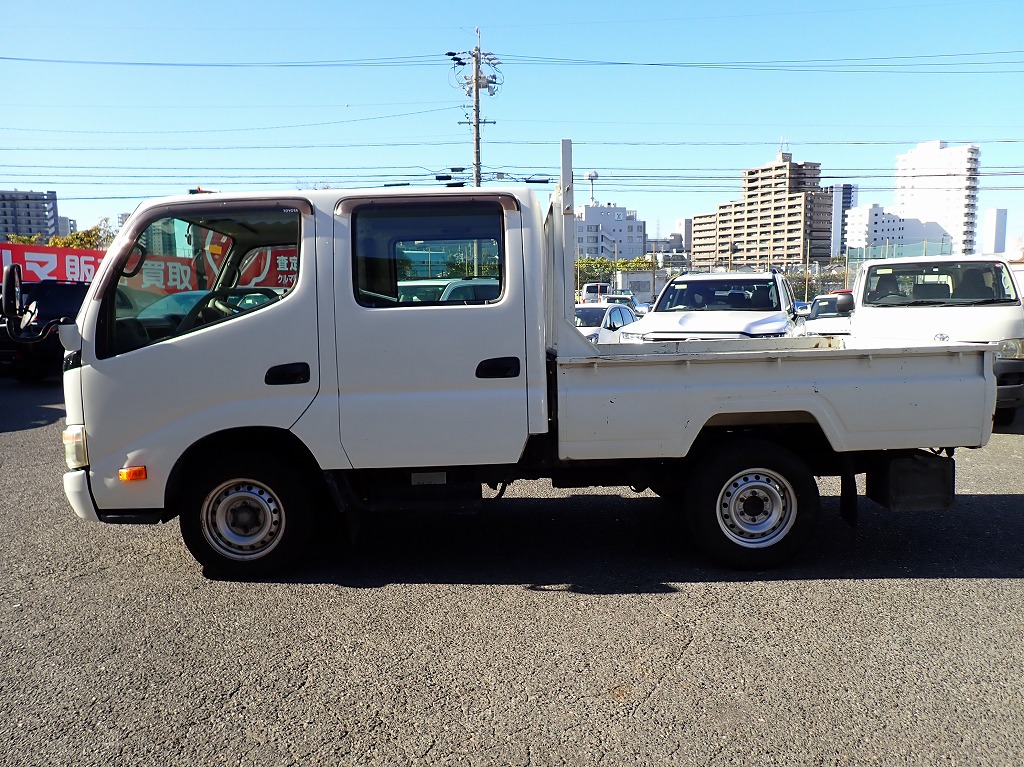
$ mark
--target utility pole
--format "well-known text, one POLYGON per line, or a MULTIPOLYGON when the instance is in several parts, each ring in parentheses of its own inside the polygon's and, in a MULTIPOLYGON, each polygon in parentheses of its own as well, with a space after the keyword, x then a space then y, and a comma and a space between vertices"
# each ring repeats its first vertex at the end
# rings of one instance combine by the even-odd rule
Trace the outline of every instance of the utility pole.
POLYGON ((496 95, 498 89, 503 82, 500 72, 497 68, 501 63, 492 53, 482 51, 480 29, 476 27, 477 45, 472 51, 453 52, 449 51, 445 54, 451 58, 455 67, 466 67, 468 58, 472 66, 471 75, 457 75, 456 87, 463 88, 467 96, 472 96, 472 118, 468 121, 460 121, 460 124, 471 124, 474 150, 473 175, 474 186, 480 187, 482 182, 480 138, 480 125, 485 124, 494 124, 494 121, 482 120, 480 113, 480 91, 485 90, 490 97, 496 95), (484 74, 482 70, 483 65, 493 69, 493 74, 484 74))

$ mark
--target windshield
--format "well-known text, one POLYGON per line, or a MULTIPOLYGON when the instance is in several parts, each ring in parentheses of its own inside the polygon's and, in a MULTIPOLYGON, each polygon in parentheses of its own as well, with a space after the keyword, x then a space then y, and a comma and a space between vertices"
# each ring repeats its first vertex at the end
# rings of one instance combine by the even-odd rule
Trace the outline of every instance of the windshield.
POLYGON ((828 317, 834 317, 849 316, 846 314, 839 312, 837 306, 837 298, 833 296, 822 298, 815 298, 811 307, 808 319, 814 319, 828 317))
POLYGON ((770 276, 763 279, 678 280, 670 284, 661 295, 654 310, 659 312, 697 310, 736 310, 759 311, 781 311, 781 305, 775 281, 770 276))
POLYGON ((607 307, 601 306, 595 307, 576 307, 576 327, 599 327, 603 320, 607 307))
POLYGON ((995 261, 959 261, 951 259, 941 262, 932 261, 917 263, 881 264, 869 268, 863 288, 863 302, 867 305, 893 306, 920 305, 968 305, 1015 302, 1019 299, 1005 264, 995 261))

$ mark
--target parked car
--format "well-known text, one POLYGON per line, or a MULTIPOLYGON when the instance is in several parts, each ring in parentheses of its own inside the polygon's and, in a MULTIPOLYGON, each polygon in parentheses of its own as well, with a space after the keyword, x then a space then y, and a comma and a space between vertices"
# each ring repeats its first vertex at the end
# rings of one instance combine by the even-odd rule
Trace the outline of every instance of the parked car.
POLYGON ((398 302, 433 302, 494 300, 500 296, 500 281, 493 277, 470 277, 468 278, 440 278, 398 281, 398 302))
POLYGON ((653 309, 640 318, 636 324, 618 336, 621 343, 630 343, 710 339, 785 337, 803 334, 803 318, 797 315, 792 289, 784 275, 775 271, 686 274, 675 278, 666 285, 653 309))
POLYGON ((809 312, 804 323, 806 333, 816 335, 846 335, 850 334, 851 317, 854 303, 851 293, 833 293, 816 296, 811 303, 809 312))
MULTIPOLYGON (((11 336, 4 325, 0 330, 0 370, 23 382, 38 382, 61 373, 64 351, 55 329, 38 343, 25 343, 11 336)), ((34 308, 34 317, 25 332, 33 333, 50 320, 65 317, 75 317, 80 309, 89 285, 83 282, 64 282, 48 280, 40 282, 27 282, 22 284, 22 300, 24 305, 34 308)))
POLYGON ((635 299, 635 296, 631 293, 619 293, 617 294, 610 294, 604 297, 604 302, 609 303, 615 303, 628 306, 638 317, 643 315, 647 310, 647 304, 640 305, 635 299))
POLYGON ((637 316, 627 305, 603 303, 576 304, 575 310, 576 326, 587 340, 598 344, 619 342, 617 337, 620 329, 637 321, 637 316))

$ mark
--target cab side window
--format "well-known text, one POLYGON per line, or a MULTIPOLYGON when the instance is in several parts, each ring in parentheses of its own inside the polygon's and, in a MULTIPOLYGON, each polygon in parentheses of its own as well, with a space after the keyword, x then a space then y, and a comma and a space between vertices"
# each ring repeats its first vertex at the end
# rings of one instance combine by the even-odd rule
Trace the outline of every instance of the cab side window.
POLYGON ((277 207, 261 211, 249 203, 234 213, 226 206, 219 209, 184 207, 178 215, 160 217, 148 223, 125 252, 120 253, 116 276, 104 287, 100 357, 121 354, 259 310, 284 298, 295 288, 299 277, 300 210, 277 207))
POLYGON ((505 267, 504 220, 500 203, 450 201, 439 203, 369 203, 358 207, 353 211, 352 244, 355 298, 360 305, 371 308, 396 308, 434 305, 484 304, 499 300, 503 291, 505 267))

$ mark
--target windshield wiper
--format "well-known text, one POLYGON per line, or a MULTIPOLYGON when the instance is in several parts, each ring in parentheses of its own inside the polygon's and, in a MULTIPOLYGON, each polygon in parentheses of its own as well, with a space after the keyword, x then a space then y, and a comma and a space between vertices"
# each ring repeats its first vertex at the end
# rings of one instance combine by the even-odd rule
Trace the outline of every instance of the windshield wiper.
POLYGON ((1007 298, 985 298, 983 299, 979 299, 964 301, 958 301, 955 305, 966 306, 972 306, 1002 303, 1017 303, 1017 299, 1007 298))

